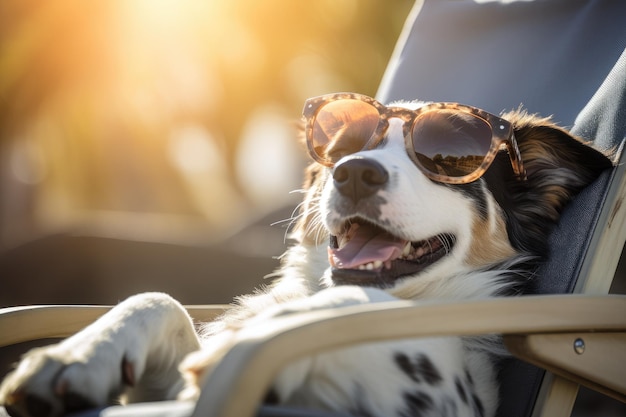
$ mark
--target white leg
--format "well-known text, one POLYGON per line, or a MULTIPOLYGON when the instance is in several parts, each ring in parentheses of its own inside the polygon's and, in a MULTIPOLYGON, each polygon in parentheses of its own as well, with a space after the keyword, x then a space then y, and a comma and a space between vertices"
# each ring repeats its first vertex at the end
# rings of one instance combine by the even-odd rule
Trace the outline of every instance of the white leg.
POLYGON ((58 344, 33 350, 27 353, 15 371, 6 378, 0 387, 0 402, 15 416, 58 416, 70 411, 109 404, 123 393, 132 402, 175 398, 182 387, 182 380, 177 368, 181 360, 189 353, 198 349, 200 345, 191 320, 184 308, 169 296, 159 293, 145 293, 129 298, 82 331, 58 344))

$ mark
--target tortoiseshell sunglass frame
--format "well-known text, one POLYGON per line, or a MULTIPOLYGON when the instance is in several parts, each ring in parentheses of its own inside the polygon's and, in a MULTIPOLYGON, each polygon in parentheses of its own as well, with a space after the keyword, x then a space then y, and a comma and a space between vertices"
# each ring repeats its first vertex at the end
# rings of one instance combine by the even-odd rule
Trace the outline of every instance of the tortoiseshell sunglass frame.
POLYGON ((332 168, 337 161, 325 159, 314 150, 313 132, 316 118, 320 110, 326 105, 332 102, 342 100, 357 100, 368 104, 375 108, 379 115, 379 122, 371 137, 366 141, 361 151, 373 149, 381 143, 389 126, 389 118, 399 118, 404 122, 403 131, 407 153, 418 168, 430 179, 438 182, 452 184, 464 184, 472 182, 480 178, 487 170, 503 147, 507 148, 513 170, 519 179, 525 180, 526 176, 521 155, 516 141, 511 123, 504 119, 480 109, 462 104, 450 102, 439 102, 426 104, 413 111, 402 107, 388 107, 368 96, 348 92, 324 95, 307 99, 303 111, 307 148, 312 158, 317 162, 325 166, 332 168), (412 130, 415 122, 421 114, 438 109, 447 110, 453 110, 472 115, 484 121, 491 129, 492 134, 490 147, 481 164, 472 172, 464 176, 456 177, 440 174, 430 171, 420 163, 414 151, 412 130))

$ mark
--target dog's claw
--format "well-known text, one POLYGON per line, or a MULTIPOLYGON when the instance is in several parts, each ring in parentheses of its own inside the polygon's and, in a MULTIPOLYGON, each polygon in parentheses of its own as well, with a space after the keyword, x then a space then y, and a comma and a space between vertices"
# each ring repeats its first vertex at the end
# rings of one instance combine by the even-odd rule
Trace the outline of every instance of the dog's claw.
MULTIPOLYGON (((95 360, 90 363, 83 358, 74 358, 71 349, 61 350, 58 344, 47 347, 35 349, 26 354, 20 365, 6 377, 0 386, 0 405, 4 406, 8 414, 13 417, 58 417, 68 413, 106 405, 112 393, 121 392, 122 380, 135 383, 134 365, 128 361, 123 362, 118 358, 123 375, 118 372, 106 373, 106 369, 112 369, 103 361, 95 360)), ((110 358, 112 363, 116 358, 110 358)), ((107 358, 106 354, 100 356, 107 358)))
POLYGON ((10 394, 4 407, 7 414, 12 417, 48 417, 51 415, 53 407, 45 400, 33 394, 25 394, 21 393, 14 393, 10 394))
POLYGON ((25 401, 27 410, 29 415, 33 417, 46 417, 50 416, 52 410, 52 406, 45 400, 35 395, 26 395, 25 401))
POLYGON ((122 370, 122 375, 123 383, 131 387, 134 387, 136 382, 135 374, 134 363, 130 361, 129 362, 125 356, 121 364, 122 370))
POLYGON ((71 392, 67 392, 63 397, 63 401, 65 408, 66 412, 73 412, 87 409, 97 407, 93 402, 81 395, 76 393, 71 392))

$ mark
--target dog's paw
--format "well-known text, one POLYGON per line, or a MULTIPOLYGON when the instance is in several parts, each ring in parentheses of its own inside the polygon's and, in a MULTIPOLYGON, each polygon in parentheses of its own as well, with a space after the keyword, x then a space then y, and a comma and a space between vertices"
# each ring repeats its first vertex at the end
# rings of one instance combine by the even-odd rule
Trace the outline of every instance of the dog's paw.
POLYGON ((26 354, 15 370, 7 376, 0 386, 0 403, 12 417, 54 417, 63 415, 69 412, 107 405, 121 393, 123 386, 134 382, 133 365, 122 357, 112 345, 87 350, 60 344, 32 350, 26 354))
POLYGON ((184 387, 177 397, 178 400, 197 400, 200 394, 201 388, 207 376, 215 366, 235 343, 236 330, 229 329, 211 337, 206 342, 202 349, 188 354, 180 364, 178 369, 182 376, 184 383, 184 387))

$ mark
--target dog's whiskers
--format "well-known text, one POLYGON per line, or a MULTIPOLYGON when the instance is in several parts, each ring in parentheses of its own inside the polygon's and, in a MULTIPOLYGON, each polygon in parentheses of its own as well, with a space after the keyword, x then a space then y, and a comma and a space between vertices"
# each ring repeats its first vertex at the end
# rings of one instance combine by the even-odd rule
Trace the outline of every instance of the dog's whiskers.
POLYGON ((311 212, 312 216, 310 221, 305 231, 306 235, 311 235, 315 237, 314 241, 318 244, 321 243, 320 235, 324 234, 324 228, 321 214, 318 210, 314 210, 316 211, 311 212))
POLYGON ((453 238, 445 235, 438 235, 437 238, 448 255, 451 252, 452 248, 454 242, 450 240, 453 238))
MULTIPOLYGON (((304 213, 301 209, 306 203, 306 201, 301 201, 293 210, 290 217, 286 219, 284 219, 271 223, 271 226, 281 225, 287 223, 288 223, 287 229, 290 229, 291 227, 304 213)), ((301 189, 297 189, 289 192, 289 194, 299 193, 304 194, 308 191, 301 189)))
MULTIPOLYGON (((320 197, 315 197, 307 201, 307 207, 303 210, 301 210, 299 214, 293 218, 292 223, 294 223, 302 217, 307 217, 309 218, 304 229, 304 234, 314 236, 316 243, 320 243, 320 234, 324 233, 323 219, 317 204, 320 200, 320 197), (309 207, 315 207, 312 209, 309 207)), ((302 205, 297 208, 300 209, 302 205)))
POLYGON ((289 191, 289 194, 297 194, 295 193, 302 194, 306 194, 307 192, 307 190, 303 189, 296 189, 289 191))
MULTIPOLYGON (((430 240, 427 240, 426 243, 428 246, 428 252, 430 253, 434 252, 433 251, 432 245, 430 240)), ((439 237, 438 238, 441 242, 441 238, 439 237)))
MULTIPOLYGON (((321 200, 319 196, 301 202, 296 206, 292 212, 291 217, 271 223, 272 226, 287 224, 283 241, 285 244, 289 237, 290 232, 293 230, 298 221, 308 217, 310 218, 306 223, 303 231, 305 235, 310 235, 315 236, 315 240, 318 244, 320 241, 320 235, 324 233, 324 228, 321 215, 318 209, 311 210, 307 207, 317 207, 317 203, 321 200)), ((301 190, 295 190, 291 192, 305 192, 301 190)))

